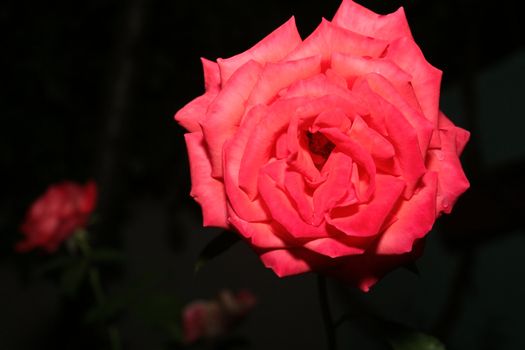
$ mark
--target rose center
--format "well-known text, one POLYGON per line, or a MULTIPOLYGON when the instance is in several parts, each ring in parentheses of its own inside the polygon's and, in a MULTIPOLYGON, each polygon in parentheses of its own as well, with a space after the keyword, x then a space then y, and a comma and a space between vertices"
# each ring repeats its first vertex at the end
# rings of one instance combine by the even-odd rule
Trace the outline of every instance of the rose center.
POLYGON ((307 130, 306 136, 309 149, 314 163, 318 169, 321 169, 330 155, 335 146, 326 136, 319 132, 312 133, 307 130))

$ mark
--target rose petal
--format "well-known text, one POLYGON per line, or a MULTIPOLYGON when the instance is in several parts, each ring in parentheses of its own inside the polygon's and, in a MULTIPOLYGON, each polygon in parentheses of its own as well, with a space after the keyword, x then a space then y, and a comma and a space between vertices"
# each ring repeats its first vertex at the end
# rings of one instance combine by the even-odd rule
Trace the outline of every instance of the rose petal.
POLYGON ((327 222, 346 234, 352 236, 364 237, 376 235, 378 234, 386 219, 393 209, 404 189, 405 185, 404 181, 392 176, 386 175, 376 174, 376 189, 373 197, 369 203, 333 209, 326 218, 327 222))
POLYGON ((388 227, 380 238, 376 249, 376 253, 382 255, 397 254, 401 254, 412 251, 413 247, 415 241, 425 236, 431 229, 435 221, 436 215, 437 175, 435 172, 431 171, 426 173, 422 180, 422 187, 412 197, 409 201, 403 201, 401 205, 395 214, 398 220, 388 227))
POLYGON ((205 85, 206 92, 202 95, 194 99, 176 113, 174 117, 176 121, 189 131, 194 132, 201 130, 199 123, 203 121, 205 118, 208 107, 218 94, 220 86, 220 78, 218 65, 214 62, 201 58, 202 65, 203 65, 205 85))
POLYGON ((303 122, 299 117, 293 117, 290 123, 286 134, 287 138, 287 144, 289 155, 287 161, 291 169, 302 175, 309 184, 316 184, 322 182, 324 180, 314 162, 309 150, 305 135, 301 129, 306 127, 298 124, 303 122))
POLYGON ((373 158, 385 160, 395 156, 395 151, 392 145, 382 136, 378 132, 371 128, 357 115, 348 134, 350 138, 356 142, 369 152, 373 158))
POLYGON ((320 113, 315 119, 310 129, 310 133, 315 133, 324 128, 338 128, 344 133, 351 129, 352 125, 352 122, 344 112, 344 111, 336 107, 329 106, 328 109, 320 113))
POLYGON ((406 17, 402 6, 396 12, 385 15, 379 15, 360 5, 350 0, 343 0, 332 21, 335 24, 349 30, 363 35, 390 41, 398 37, 403 36, 412 37, 406 17))
POLYGON ((353 89, 358 91, 361 97, 368 102, 371 110, 371 121, 383 118, 383 122, 387 129, 388 137, 396 152, 397 159, 401 168, 403 177, 407 185, 405 192, 405 197, 408 198, 412 195, 421 176, 426 172, 424 161, 419 146, 419 142, 414 128, 410 125, 399 111, 381 97, 373 92, 365 79, 358 79, 353 89))
POLYGON ((375 189, 375 180, 376 168, 372 158, 361 146, 352 140, 346 135, 336 128, 324 128, 320 130, 340 151, 349 155, 355 163, 357 163, 364 170, 362 174, 367 176, 365 180, 361 175, 360 180, 366 181, 366 191, 358 191, 361 196, 360 201, 368 201, 372 195, 375 189))
POLYGON ((247 102, 247 106, 261 104, 268 104, 279 92, 282 89, 297 81, 304 80, 321 72, 321 56, 314 56, 298 60, 275 63, 268 63, 265 67, 247 102))
POLYGON ((303 177, 301 174, 291 170, 285 172, 285 182, 284 182, 286 190, 303 221, 309 224, 313 224, 313 206, 311 194, 303 177))
MULTIPOLYGON (((429 146, 434 129, 434 125, 425 118, 419 108, 415 109, 410 106, 407 102, 406 96, 401 96, 396 87, 379 74, 368 74, 366 78, 370 88, 382 97, 400 112, 414 129, 417 135, 420 150, 423 157, 424 157, 429 146)), ((406 86, 411 86, 408 82, 406 86)))
POLYGON ((273 178, 267 174, 266 168, 264 168, 259 177, 259 192, 270 212, 273 219, 285 228, 290 235, 297 238, 303 238, 322 237, 326 235, 326 229, 323 224, 317 227, 308 224, 301 219, 287 194, 280 188, 276 184, 273 178))
POLYGON ((340 152, 336 147, 332 152, 328 160, 323 168, 323 173, 327 173, 327 178, 315 191, 313 195, 314 214, 313 221, 313 225, 318 225, 324 220, 325 214, 344 198, 350 190, 353 190, 350 180, 352 172, 352 158, 344 153, 340 152))
POLYGON ((388 44, 386 41, 375 39, 371 37, 361 35, 356 33, 334 25, 327 20, 323 19, 321 23, 310 36, 303 41, 299 46, 286 57, 286 60, 295 60, 316 55, 321 55, 324 69, 328 68, 331 56, 333 52, 349 53, 360 56, 378 57, 383 53, 388 44))
POLYGON ((442 72, 426 61, 420 49, 412 39, 405 37, 396 40, 391 43, 386 54, 385 58, 391 60, 412 76, 412 83, 415 94, 418 100, 424 115, 432 124, 437 129, 438 110, 439 104, 440 88, 442 72))
POLYGON ((230 223, 246 238, 247 238, 254 247, 264 249, 273 249, 286 248, 292 246, 281 238, 278 229, 271 226, 271 224, 264 222, 257 223, 245 221, 233 213, 229 218, 230 223))
POLYGON ((336 258, 344 256, 354 255, 358 255, 364 252, 364 248, 355 247, 347 245, 335 239, 331 238, 319 238, 311 241, 305 244, 304 247, 315 252, 319 254, 325 255, 331 258, 336 258))
POLYGON ((248 50, 242 53, 226 59, 217 59, 220 69, 220 73, 223 86, 237 70, 247 62, 252 60, 262 64, 269 62, 277 62, 281 60, 300 44, 302 40, 297 30, 294 17, 291 17, 290 19, 255 45, 248 50))
POLYGON ((464 148, 470 137, 470 132, 456 126, 440 111, 439 114, 439 122, 438 122, 440 130, 449 130, 453 131, 456 135, 456 148, 458 157, 462 153, 464 148))
POLYGON ((299 248, 294 249, 283 249, 271 250, 260 255, 262 261, 266 267, 272 269, 277 276, 282 277, 294 275, 310 271, 324 267, 327 263, 327 261, 315 253, 299 248))
POLYGON ((427 166, 429 170, 434 171, 438 174, 438 186, 436 202, 438 215, 440 212, 450 213, 458 197, 468 189, 470 185, 463 171, 462 166, 458 157, 458 139, 457 130, 459 129, 460 137, 459 147, 463 147, 466 141, 464 130, 453 126, 451 122, 441 121, 445 116, 440 112, 440 123, 445 129, 439 129, 442 149, 429 150, 427 160, 427 166))
POLYGON ((190 166, 192 187, 190 195, 201 205, 203 214, 203 226, 212 226, 228 228, 229 226, 227 219, 226 208, 226 200, 223 183, 215 179, 211 175, 211 167, 205 147, 202 133, 197 132, 185 134, 185 139, 188 151, 190 166))
MULTIPOLYGON (((250 136, 259 121, 267 115, 267 106, 260 105, 253 108, 248 112, 243 124, 232 138, 225 143, 223 151, 224 161, 224 180, 225 190, 232 210, 241 218, 248 221, 262 221, 270 219, 265 209, 259 198, 250 199, 239 187, 239 171, 241 160, 245 150, 246 146, 250 141, 250 136)), ((231 210, 228 214, 232 215, 231 210)))
POLYGON ((212 176, 218 178, 222 177, 223 172, 222 165, 222 151, 225 141, 233 135, 239 126, 242 117, 245 111, 245 103, 259 78, 262 68, 259 64, 254 61, 249 61, 235 72, 229 81, 220 92, 208 109, 207 116, 205 120, 201 122, 202 130, 208 147, 208 151, 212 167, 212 176))
POLYGON ((296 81, 292 83, 282 95, 285 98, 304 97, 317 98, 329 95, 339 96, 345 98, 349 96, 349 92, 347 88, 340 86, 340 83, 335 83, 329 80, 325 74, 319 74, 310 78, 296 81))
POLYGON ((299 99, 291 99, 279 100, 270 106, 267 117, 262 119, 252 133, 250 137, 250 141, 247 145, 241 163, 239 173, 239 185, 248 195, 250 199, 254 199, 257 194, 257 186, 258 174, 263 165, 267 163, 273 155, 274 146, 276 141, 280 135, 285 129, 296 110, 300 105, 305 103, 305 99, 297 98, 299 99))
POLYGON ((327 110, 333 110, 337 109, 341 111, 352 120, 355 115, 365 115, 369 113, 369 109, 365 101, 356 94, 351 91, 347 91, 344 95, 333 94, 329 94, 321 97, 304 99, 304 103, 296 109, 295 114, 299 119, 303 119, 314 118, 327 110))

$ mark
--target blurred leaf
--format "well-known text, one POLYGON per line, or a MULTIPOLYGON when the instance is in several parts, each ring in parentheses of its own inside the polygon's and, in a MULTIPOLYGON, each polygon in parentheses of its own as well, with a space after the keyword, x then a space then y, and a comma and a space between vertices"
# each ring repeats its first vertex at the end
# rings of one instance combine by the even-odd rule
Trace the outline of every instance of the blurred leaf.
POLYGON ((393 350, 445 350, 444 345, 439 340, 434 337, 419 331, 410 328, 398 323, 384 321, 384 325, 385 333, 388 343, 392 346, 393 350))
POLYGON ((228 231, 223 231, 217 236, 208 243, 202 251, 195 265, 195 272, 197 272, 206 264, 211 260, 216 257, 223 253, 240 240, 240 236, 234 232, 228 231))
POLYGON ((82 283, 86 274, 88 268, 88 264, 86 261, 82 261, 69 266, 64 270, 61 276, 60 284, 62 291, 66 294, 70 296, 74 296, 78 290, 82 283))
POLYGON ((92 250, 90 254, 90 258, 93 262, 98 263, 122 263, 125 257, 123 253, 119 251, 114 249, 104 248, 99 248, 101 249, 92 250))

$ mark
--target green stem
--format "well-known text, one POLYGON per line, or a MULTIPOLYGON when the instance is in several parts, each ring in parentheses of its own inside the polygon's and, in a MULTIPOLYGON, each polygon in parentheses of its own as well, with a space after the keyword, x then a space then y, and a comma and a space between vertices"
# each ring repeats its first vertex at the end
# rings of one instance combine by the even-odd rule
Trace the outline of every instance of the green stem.
MULTIPOLYGON (((91 265, 91 258, 92 250, 87 237, 87 232, 84 230, 80 230, 75 236, 77 244, 82 254, 90 266, 89 271, 89 281, 92 292, 98 305, 101 306, 106 302, 106 296, 103 290, 99 272, 96 267, 91 265)), ((114 326, 108 324, 107 329, 108 335, 112 350, 121 350, 121 343, 119 330, 114 326)))
POLYGON ((328 296, 326 278, 320 274, 317 276, 317 280, 319 299, 321 310, 322 316, 324 324, 327 341, 327 350, 336 350, 336 335, 335 328, 332 317, 328 300, 328 296))

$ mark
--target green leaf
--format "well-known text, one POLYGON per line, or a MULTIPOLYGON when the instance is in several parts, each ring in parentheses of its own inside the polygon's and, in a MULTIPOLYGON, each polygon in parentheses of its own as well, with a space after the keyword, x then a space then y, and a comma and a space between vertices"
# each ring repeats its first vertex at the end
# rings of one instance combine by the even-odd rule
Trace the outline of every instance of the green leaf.
POLYGON ((195 265, 195 272, 197 272, 206 264, 211 260, 224 252, 240 240, 240 236, 234 232, 228 231, 223 231, 217 236, 208 243, 202 251, 195 265))
POLYGON ((88 267, 88 263, 86 261, 82 261, 71 265, 64 270, 61 276, 60 285, 62 290, 66 295, 70 296, 74 296, 82 284, 86 275, 88 267))
POLYGON ((445 350, 445 346, 437 339, 434 337, 424 333, 406 328, 403 328, 397 325, 396 326, 395 331, 391 331, 388 340, 393 350, 445 350))

